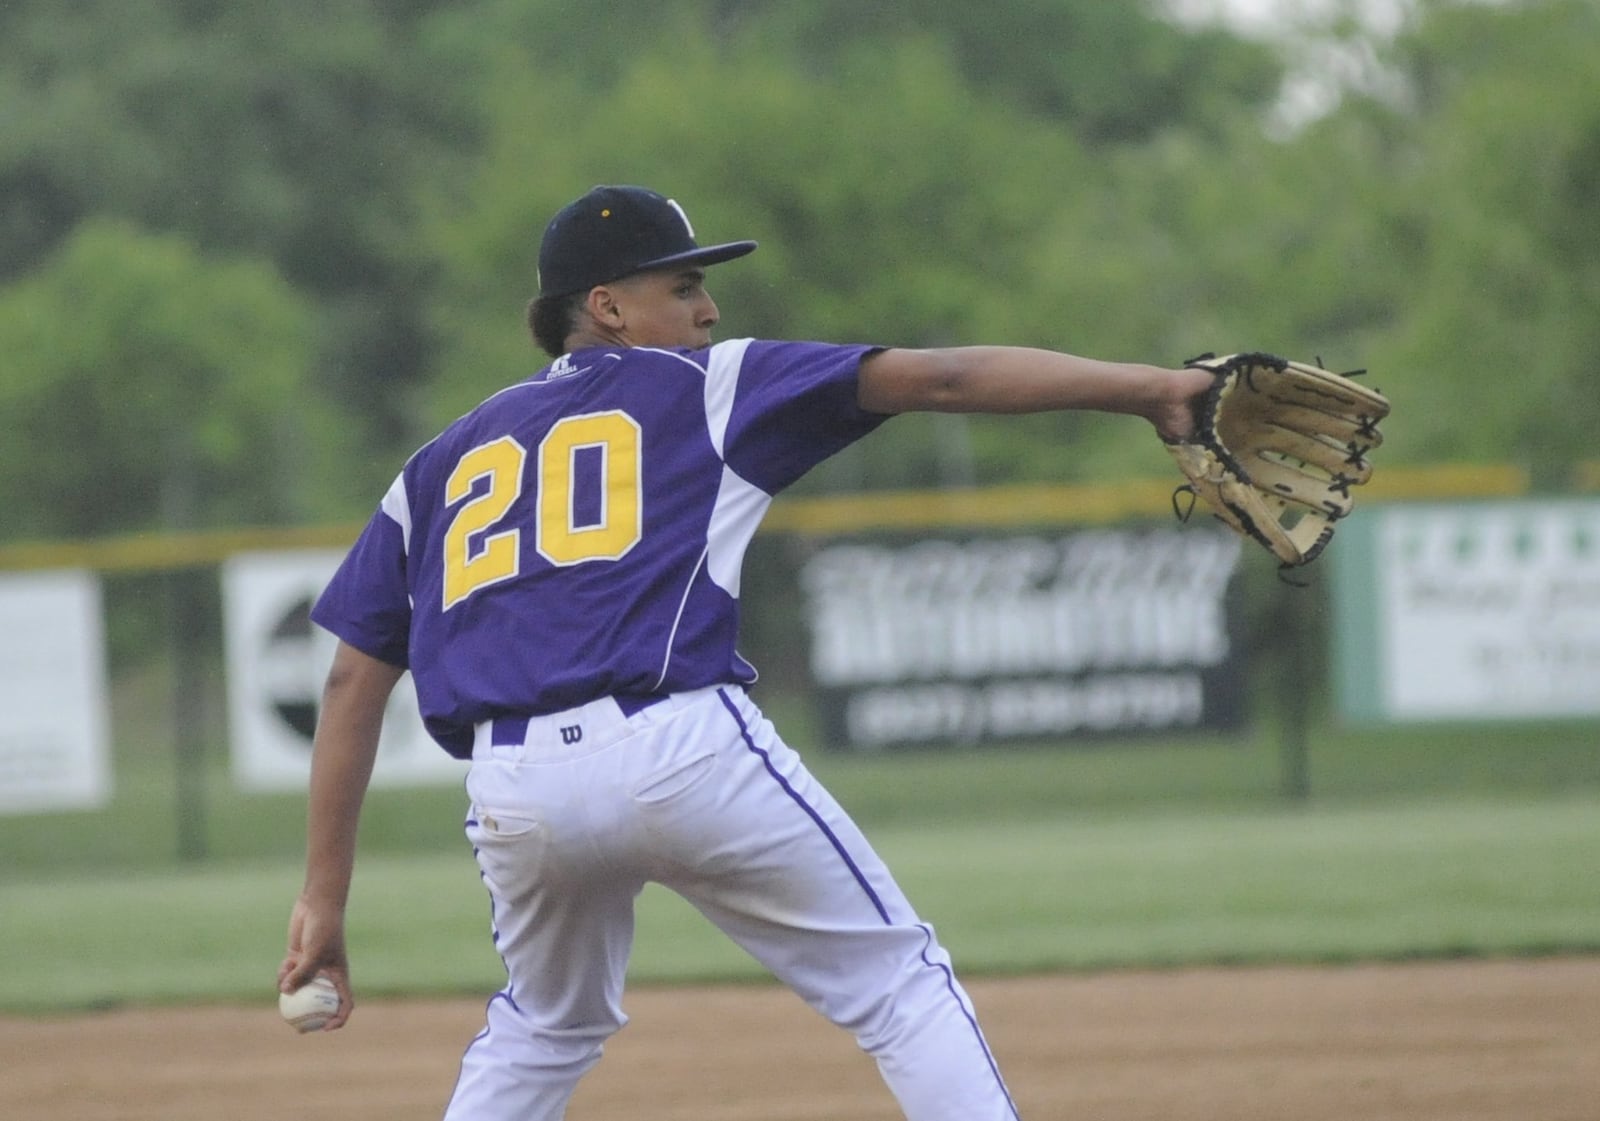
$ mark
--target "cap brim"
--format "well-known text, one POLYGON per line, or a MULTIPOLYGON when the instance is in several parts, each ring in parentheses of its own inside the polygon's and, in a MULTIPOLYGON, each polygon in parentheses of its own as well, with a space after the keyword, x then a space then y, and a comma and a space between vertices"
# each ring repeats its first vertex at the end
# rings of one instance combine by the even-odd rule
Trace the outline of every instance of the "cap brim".
POLYGON ((757 242, 746 240, 699 248, 641 263, 636 268, 635 272, 652 271, 679 265, 711 265, 726 262, 749 254, 757 248, 757 242))

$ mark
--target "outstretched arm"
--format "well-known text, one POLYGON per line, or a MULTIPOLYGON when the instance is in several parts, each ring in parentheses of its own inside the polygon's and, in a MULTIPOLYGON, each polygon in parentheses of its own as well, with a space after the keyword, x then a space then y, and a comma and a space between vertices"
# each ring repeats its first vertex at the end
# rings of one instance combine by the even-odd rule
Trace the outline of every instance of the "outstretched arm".
POLYGON ((884 413, 923 411, 970 413, 1029 413, 1062 410, 1091 410, 1138 415, 1151 422, 1163 438, 1180 439, 1191 435, 1193 424, 1192 400, 1212 384, 1209 371, 1104 361, 1041 349, 1000 346, 976 346, 940 349, 889 349, 869 355, 862 363, 858 386, 858 402, 866 410, 884 413))
POLYGON ((287 953, 278 971, 279 989, 286 992, 299 988, 319 972, 326 973, 340 993, 340 1010, 324 1028, 331 1031, 343 1025, 353 1008, 344 932, 344 914, 353 871, 358 819, 375 758, 386 702, 403 671, 340 641, 326 682, 314 743, 308 805, 306 879, 291 915, 287 953))

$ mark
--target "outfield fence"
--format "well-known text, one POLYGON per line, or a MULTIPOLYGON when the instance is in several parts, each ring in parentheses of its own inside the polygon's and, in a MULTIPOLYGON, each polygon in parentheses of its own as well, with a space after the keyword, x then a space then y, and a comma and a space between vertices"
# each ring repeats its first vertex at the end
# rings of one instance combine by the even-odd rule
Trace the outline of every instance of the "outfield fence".
MULTIPOLYGON (((1161 800, 1273 801, 1421 794, 1447 788, 1547 790, 1600 785, 1600 722, 1584 715, 1527 713, 1507 722, 1441 721, 1406 728, 1348 727, 1331 692, 1337 674, 1358 672, 1335 658, 1333 583, 1314 565, 1303 588, 1284 581, 1263 554, 1244 556, 1228 608, 1237 639, 1249 654, 1237 722, 1151 728, 1136 734, 1019 735, 1003 742, 939 744, 947 750, 835 754, 825 749, 839 737, 817 695, 791 570, 829 540, 1020 535, 1174 524, 1170 479, 1105 484, 895 492, 779 499, 752 546, 746 577, 746 653, 763 671, 760 698, 792 739, 869 817, 966 812, 975 804, 997 814, 1042 812, 1062 803, 1118 805, 1161 800)), ((361 527, 346 525, 137 534, 95 541, 19 543, 0 547, 0 580, 63 570, 89 573, 103 590, 109 788, 98 806, 58 811, 0 813, 0 843, 8 869, 21 872, 76 860, 140 864, 281 853, 299 845, 302 800, 292 791, 241 790, 226 665, 224 570, 244 557, 340 553, 361 527)), ((1530 500, 1533 488, 1527 472, 1506 464, 1389 467, 1366 490, 1356 516, 1406 503, 1463 504, 1530 500)), ((372 793, 368 830, 378 845, 408 846, 408 821, 459 800, 459 782, 442 773, 372 793)), ((277 716, 309 737, 319 681, 300 678, 270 699, 277 716)), ((313 640, 299 619, 269 621, 284 643, 313 640)), ((1574 475, 1576 495, 1600 487, 1600 470, 1588 464, 1574 475)), ((13 659, 26 658, 27 636, 12 635, 13 659)))

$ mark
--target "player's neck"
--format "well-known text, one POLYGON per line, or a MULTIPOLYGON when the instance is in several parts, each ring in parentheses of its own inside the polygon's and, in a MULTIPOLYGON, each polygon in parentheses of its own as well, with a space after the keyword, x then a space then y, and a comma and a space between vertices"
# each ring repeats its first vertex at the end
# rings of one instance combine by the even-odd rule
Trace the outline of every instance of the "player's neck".
POLYGON ((591 321, 567 335, 564 345, 568 353, 587 348, 596 347, 623 348, 636 345, 628 339, 625 332, 609 329, 591 321))

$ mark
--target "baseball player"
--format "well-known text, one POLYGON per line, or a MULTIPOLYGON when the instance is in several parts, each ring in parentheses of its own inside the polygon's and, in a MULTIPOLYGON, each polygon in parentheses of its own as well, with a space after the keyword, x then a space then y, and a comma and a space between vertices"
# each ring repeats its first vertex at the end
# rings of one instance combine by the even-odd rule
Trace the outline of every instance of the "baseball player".
POLYGON ((446 752, 469 762, 466 829, 492 903, 492 937, 509 976, 466 1052, 445 1117, 451 1121, 556 1121, 624 1017, 621 998, 638 893, 651 880, 677 892, 818 1011, 856 1036, 911 1121, 998 1121, 1018 1114, 948 954, 847 815, 784 742, 746 691, 757 672, 736 650, 742 556, 775 494, 892 415, 911 410, 1008 413, 1085 409, 1142 415, 1169 439, 1189 434, 1192 399, 1212 382, 1204 371, 1109 363, 1041 350, 1001 347, 925 350, 743 339, 712 343, 719 310, 705 288, 705 268, 752 252, 750 240, 701 247, 678 203, 638 186, 599 186, 558 212, 543 234, 530 329, 553 361, 531 377, 500 390, 410 457, 316 606, 312 617, 340 640, 324 692, 309 790, 307 875, 292 914, 279 988, 290 992, 322 970, 341 991, 340 1028, 353 1008, 343 927, 359 815, 390 690, 409 669, 425 726, 446 752))

